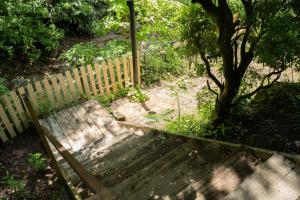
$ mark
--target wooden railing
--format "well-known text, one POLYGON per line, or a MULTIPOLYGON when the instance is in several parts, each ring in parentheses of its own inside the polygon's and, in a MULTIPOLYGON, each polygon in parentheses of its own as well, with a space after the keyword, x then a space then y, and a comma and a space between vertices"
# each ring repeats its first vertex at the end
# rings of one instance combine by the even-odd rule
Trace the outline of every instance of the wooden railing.
POLYGON ((38 133, 44 147, 47 153, 51 159, 58 174, 60 171, 59 167, 56 161, 52 150, 51 149, 49 144, 51 143, 58 152, 80 178, 85 185, 95 194, 94 198, 101 200, 112 200, 113 196, 111 192, 91 174, 89 173, 79 161, 75 159, 73 155, 67 150, 65 148, 57 139, 44 128, 39 124, 38 118, 30 101, 27 94, 23 96, 24 104, 35 127, 38 133))
MULTIPOLYGON (((18 88, 0 97, 0 143, 15 137, 18 133, 22 133, 28 126, 30 120, 28 110, 23 105, 22 101, 24 101, 23 96, 27 90, 29 98, 33 105, 34 110, 39 116, 49 110, 57 110, 62 109, 74 104, 84 97, 101 96, 115 94, 122 88, 127 87, 133 83, 134 80, 132 56, 122 56, 124 57, 113 60, 109 60, 100 64, 89 65, 71 69, 64 72, 47 77, 47 78, 30 83, 23 87, 18 88)), ((138 65, 139 71, 139 83, 141 80, 140 69, 140 65, 138 65)))

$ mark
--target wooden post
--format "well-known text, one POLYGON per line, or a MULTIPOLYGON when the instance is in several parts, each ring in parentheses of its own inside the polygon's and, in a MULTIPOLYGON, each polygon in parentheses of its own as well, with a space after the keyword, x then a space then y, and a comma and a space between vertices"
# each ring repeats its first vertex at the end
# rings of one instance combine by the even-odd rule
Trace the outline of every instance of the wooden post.
POLYGON ((134 70, 134 84, 136 87, 139 83, 139 74, 137 58, 137 51, 136 34, 135 16, 134 5, 134 1, 132 0, 127 0, 127 4, 129 8, 130 12, 130 35, 131 39, 132 55, 133 66, 134 70))

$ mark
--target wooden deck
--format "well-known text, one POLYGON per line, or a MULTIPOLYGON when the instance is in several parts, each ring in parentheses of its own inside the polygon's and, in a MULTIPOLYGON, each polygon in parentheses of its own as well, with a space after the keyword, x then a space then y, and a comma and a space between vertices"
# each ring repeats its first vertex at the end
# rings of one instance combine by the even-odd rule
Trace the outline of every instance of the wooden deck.
MULTIPOLYGON (((164 200, 179 199, 192 199, 205 200, 223 199, 230 193, 238 189, 240 184, 248 177, 252 175, 259 168, 264 161, 247 152, 225 146, 218 143, 208 143, 204 141, 163 133, 129 129, 122 127, 114 120, 110 114, 95 101, 89 101, 80 105, 64 110, 45 119, 40 119, 40 124, 52 133, 73 155, 77 160, 81 162, 88 171, 99 179, 102 184, 107 187, 117 199, 132 200, 160 199, 164 200)), ((93 195, 85 187, 79 178, 52 146, 53 151, 60 166, 83 199, 93 195)), ((300 195, 300 191, 296 189, 295 195, 300 195)))

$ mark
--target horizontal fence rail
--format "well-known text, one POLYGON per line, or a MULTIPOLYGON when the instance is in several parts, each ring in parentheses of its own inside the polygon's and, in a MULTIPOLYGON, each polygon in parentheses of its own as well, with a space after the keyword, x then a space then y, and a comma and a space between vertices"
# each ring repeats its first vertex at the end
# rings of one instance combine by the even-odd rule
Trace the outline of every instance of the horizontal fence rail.
MULTIPOLYGON (((128 55, 113 60, 103 61, 103 62, 71 69, 58 74, 52 75, 44 79, 29 83, 26 86, 20 87, 4 95, 0 96, 0 143, 3 143, 14 137, 28 128, 30 118, 27 110, 23 103, 24 101, 23 96, 27 90, 27 92, 30 100, 33 105, 35 111, 39 116, 52 111, 62 109, 70 106, 82 99, 94 96, 101 96, 115 94, 121 89, 125 88, 133 84, 134 81, 132 56, 128 55)), ((139 83, 141 83, 140 63, 138 66, 139 70, 139 83)))

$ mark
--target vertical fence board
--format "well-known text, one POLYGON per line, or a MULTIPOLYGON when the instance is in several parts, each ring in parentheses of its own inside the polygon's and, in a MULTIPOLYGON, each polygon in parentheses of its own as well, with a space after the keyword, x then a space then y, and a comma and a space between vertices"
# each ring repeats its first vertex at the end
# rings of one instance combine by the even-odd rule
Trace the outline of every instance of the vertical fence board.
POLYGON ((75 91, 74 82, 72 77, 70 71, 67 71, 65 72, 68 84, 70 90, 69 92, 70 100, 72 101, 76 99, 77 100, 78 98, 75 91))
POLYGON ((125 84, 124 82, 125 88, 128 84, 128 64, 127 57, 123 56, 122 60, 123 62, 123 66, 124 76, 124 80, 125 84))
POLYGON ((57 82, 57 76, 55 75, 50 77, 51 81, 54 91, 55 96, 57 101, 56 100, 55 107, 58 108, 59 108, 63 106, 64 104, 61 94, 61 91, 59 86, 57 82))
POLYGON ((113 91, 114 93, 118 91, 117 90, 115 79, 115 74, 113 64, 111 60, 108 60, 108 64, 110 75, 110 77, 112 85, 113 91))
POLYGON ((23 132, 23 129, 20 121, 16 113, 16 110, 14 109, 9 97, 10 96, 4 95, 2 95, 1 98, 4 103, 5 106, 7 110, 11 120, 12 120, 18 132, 21 133, 23 132))
POLYGON ((79 68, 81 69, 80 70, 83 82, 84 90, 86 95, 89 96, 90 96, 91 92, 89 86, 87 78, 87 73, 86 75, 85 67, 83 66, 79 68))
MULTIPOLYGON (((22 105, 26 105, 24 103, 23 96, 25 93, 25 89, 23 87, 19 87, 21 88, 18 88, 18 92, 22 102, 22 105)), ((24 106, 26 110, 26 115, 29 113, 27 108, 28 107, 24 106)))
POLYGON ((116 69, 118 81, 119 88, 123 88, 122 78, 121 71, 120 60, 118 58, 115 60, 116 68, 116 69))
POLYGON ((92 69, 91 65, 88 65, 87 68, 89 76, 91 87, 92 87, 93 95, 96 96, 98 95, 95 82, 94 71, 92 69))
POLYGON ((9 133, 12 138, 14 138, 16 135, 16 133, 13 127, 6 114, 2 106, 0 104, 0 117, 5 126, 9 133))
POLYGON ((71 102, 71 97, 69 93, 67 92, 66 83, 62 73, 60 73, 59 75, 58 73, 58 78, 60 85, 61 88, 63 93, 63 98, 62 98, 64 102, 65 106, 66 105, 71 102))
POLYGON ((80 95, 81 95, 85 94, 83 93, 83 89, 79 74, 78 69, 76 68, 74 68, 73 71, 76 85, 80 95))
POLYGON ((99 91, 101 95, 104 95, 103 85, 100 71, 100 66, 97 64, 95 64, 95 68, 97 80, 99 91))
POLYGON ((104 62, 103 61, 102 66, 104 79, 106 91, 106 94, 109 95, 111 94, 110 89, 110 85, 108 80, 107 67, 106 63, 104 62))
POLYGON ((33 105, 35 110, 38 111, 39 111, 39 107, 37 102, 37 98, 35 92, 31 83, 29 83, 27 87, 28 92, 29 94, 29 98, 31 101, 33 105))
POLYGON ((138 84, 141 85, 141 67, 140 56, 138 52, 137 64, 138 62, 137 66, 138 64, 138 84))
POLYGON ((130 74, 131 79, 130 77, 131 80, 131 83, 134 84, 134 73, 133 62, 133 58, 131 58, 133 57, 129 58, 130 74))
POLYGON ((51 87, 49 83, 48 79, 44 79, 43 82, 46 92, 47 96, 50 101, 51 104, 54 105, 55 105, 54 97, 53 96, 51 87))
POLYGON ((19 98, 16 93, 15 91, 11 91, 10 94, 12 98, 14 104, 21 120, 25 128, 29 127, 28 126, 28 121, 26 117, 26 114, 23 108, 19 98))
POLYGON ((3 142, 9 141, 8 140, 8 138, 5 133, 2 127, 0 125, 0 138, 2 141, 3 142))

